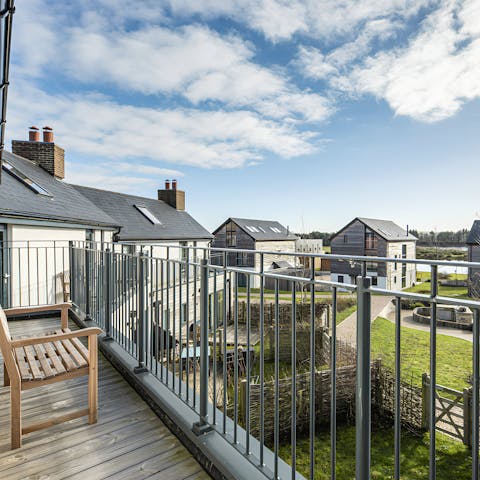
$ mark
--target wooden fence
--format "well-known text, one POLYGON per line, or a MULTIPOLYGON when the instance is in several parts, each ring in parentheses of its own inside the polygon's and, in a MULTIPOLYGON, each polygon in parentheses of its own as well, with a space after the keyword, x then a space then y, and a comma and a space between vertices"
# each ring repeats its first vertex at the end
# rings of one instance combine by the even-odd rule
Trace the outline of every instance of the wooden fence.
MULTIPOLYGON (((462 441, 466 446, 471 446, 472 434, 471 428, 472 412, 472 392, 471 388, 466 388, 462 391, 460 391, 437 384, 435 387, 436 426, 436 430, 447 434, 462 441)), ((423 394, 422 417, 423 428, 429 428, 430 402, 429 403, 431 383, 429 375, 425 373, 422 377, 422 390, 423 394)))

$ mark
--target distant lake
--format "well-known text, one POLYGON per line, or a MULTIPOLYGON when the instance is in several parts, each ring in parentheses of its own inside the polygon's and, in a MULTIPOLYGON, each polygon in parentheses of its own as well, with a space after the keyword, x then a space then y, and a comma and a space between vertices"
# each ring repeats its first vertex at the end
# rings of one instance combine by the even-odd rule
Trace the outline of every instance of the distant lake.
MULTIPOLYGON (((463 267, 449 266, 439 266, 438 268, 438 272, 441 273, 450 274, 454 273, 461 274, 468 274, 468 268, 463 267)), ((417 265, 417 271, 424 272, 430 272, 432 268, 428 265, 417 265)))

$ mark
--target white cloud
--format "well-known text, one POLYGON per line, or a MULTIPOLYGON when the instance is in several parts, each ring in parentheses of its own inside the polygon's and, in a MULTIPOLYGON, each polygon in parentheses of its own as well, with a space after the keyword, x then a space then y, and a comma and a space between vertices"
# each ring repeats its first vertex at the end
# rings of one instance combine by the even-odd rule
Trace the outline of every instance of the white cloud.
MULTIPOLYGON (((273 110, 264 106, 275 103, 283 106, 276 110, 276 115, 314 121, 326 119, 334 109, 327 107, 328 100, 310 92, 300 90, 281 69, 263 66, 255 62, 256 51, 254 45, 242 39, 236 34, 220 34, 204 25, 192 24, 174 28, 162 24, 163 13, 159 13, 154 26, 146 20, 129 29, 114 23, 108 14, 111 8, 113 19, 118 15, 118 9, 114 9, 111 0, 103 0, 99 9, 92 10, 94 4, 87 2, 74 26, 66 13, 54 11, 48 16, 41 10, 39 0, 34 0, 38 7, 31 12, 19 12, 20 28, 14 35, 14 57, 19 68, 16 72, 30 77, 48 73, 57 72, 62 76, 68 75, 88 88, 104 87, 113 85, 124 91, 157 96, 163 95, 169 97, 179 95, 201 109, 205 102, 216 102, 230 108, 248 108, 266 115, 273 110), (313 114, 306 100, 310 97, 313 104, 323 103, 324 107, 313 114), (31 30, 35 37, 39 31, 40 49, 32 45, 32 35, 26 35, 31 30)), ((136 18, 151 20, 142 4, 138 9, 136 18)))
POLYGON ((175 178, 184 176, 183 172, 176 170, 158 167, 150 165, 141 164, 130 162, 117 162, 106 165, 111 170, 116 170, 122 172, 131 173, 133 169, 136 173, 144 175, 152 175, 168 177, 175 178))
POLYGON ((265 119, 253 112, 241 110, 233 111, 203 111, 185 108, 158 110, 150 108, 119 104, 106 97, 96 95, 51 95, 30 85, 17 83, 10 89, 9 108, 16 113, 9 122, 9 135, 13 138, 25 138, 27 127, 33 123, 53 126, 58 143, 64 146, 67 152, 72 151, 103 159, 117 160, 143 158, 158 162, 167 162, 171 164, 204 167, 231 168, 244 166, 253 161, 259 161, 269 154, 287 158, 313 152, 316 136, 311 132, 300 132, 295 126, 265 119))
POLYGON ((240 39, 231 36, 223 38, 206 27, 191 25, 176 30, 160 27, 147 27, 133 31, 86 31, 78 27, 66 32, 66 43, 60 53, 68 73, 78 80, 90 84, 100 81, 113 83, 124 89, 132 89, 146 94, 180 92, 184 90, 190 83, 214 72, 226 71, 244 61, 252 55, 251 51, 240 39))
POLYGON ((295 34, 300 34, 316 38, 331 39, 336 36, 349 35, 359 26, 368 21, 393 16, 400 18, 408 18, 416 14, 424 7, 438 2, 435 0, 315 0, 245 0, 241 1, 231 0, 205 0, 201 2, 197 0, 165 0, 176 16, 184 16, 197 15, 201 18, 229 17, 250 27, 260 32, 267 38, 273 41, 288 40, 295 34))
POLYGON ((409 116, 418 120, 429 122, 442 120, 456 114, 465 102, 480 97, 480 4, 479 0, 446 0, 427 15, 417 31, 408 38, 406 45, 381 49, 372 55, 373 42, 392 38, 402 26, 396 22, 377 20, 367 23, 355 40, 343 44, 326 54, 314 47, 300 47, 296 64, 305 77, 326 81, 331 90, 350 93, 355 99, 358 95, 371 94, 386 101, 397 115, 409 116))
POLYGON ((284 74, 252 62, 255 52, 252 45, 233 35, 221 36, 207 27, 195 25, 189 25, 176 30, 162 27, 150 27, 132 32, 87 32, 76 28, 68 38, 63 52, 66 69, 70 75, 80 81, 91 85, 96 82, 110 82, 125 90, 134 90, 146 94, 180 94, 195 105, 210 101, 219 102, 231 108, 249 108, 268 116, 272 110, 264 105, 279 104, 274 116, 295 117, 311 120, 322 120, 328 117, 332 111, 326 98, 300 90, 289 82, 284 74), (310 103, 323 106, 313 113, 310 103))
POLYGON ((352 63, 362 58, 370 52, 374 41, 384 41, 391 38, 396 34, 396 30, 401 28, 402 24, 386 19, 368 21, 354 40, 344 43, 332 50, 327 54, 322 53, 318 48, 301 46, 296 59, 294 63, 304 76, 318 80, 322 80, 333 76, 337 76, 343 71, 351 67, 352 63))
POLYGON ((355 93, 369 93, 386 100, 396 114, 408 116, 424 121, 438 121, 454 115, 466 101, 480 97, 480 8, 480 1, 470 2, 448 2, 426 18, 419 34, 413 38, 405 48, 379 53, 369 58, 361 65, 354 67, 348 76, 339 79, 338 85, 355 93))
MULTIPOLYGON (((12 54, 11 58, 12 66, 11 70, 13 75, 27 75, 30 77, 36 77, 40 75, 51 54, 55 50, 57 43, 57 38, 55 24, 55 18, 50 14, 41 0, 30 0, 27 8, 21 8, 17 7, 13 22, 12 35, 12 54)), ((56 19, 60 24, 62 14, 58 12, 56 19)))
POLYGON ((155 194, 157 188, 161 185, 162 177, 158 178, 147 177, 131 173, 128 175, 122 174, 111 168, 107 165, 89 165, 87 166, 71 162, 67 162, 66 169, 66 180, 70 183, 86 186, 96 187, 108 190, 136 194, 140 191, 147 197, 155 194))

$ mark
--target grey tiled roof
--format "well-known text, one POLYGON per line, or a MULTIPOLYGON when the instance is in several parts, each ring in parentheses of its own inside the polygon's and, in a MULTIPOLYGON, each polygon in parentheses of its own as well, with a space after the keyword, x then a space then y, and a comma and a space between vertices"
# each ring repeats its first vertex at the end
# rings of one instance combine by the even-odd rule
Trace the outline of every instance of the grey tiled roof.
POLYGON ((473 223, 472 227, 468 236, 467 239, 466 243, 470 245, 480 245, 480 220, 475 220, 473 223))
POLYGON ((106 213, 98 208, 91 202, 70 185, 54 178, 54 177, 30 161, 4 150, 4 159, 22 173, 51 194, 51 196, 41 195, 33 191, 23 183, 5 171, 2 172, 2 181, 0 185, 0 215, 12 217, 20 217, 63 222, 84 224, 94 226, 115 227, 119 224, 106 213))
POLYGON ((407 236, 407 231, 393 222, 388 220, 373 219, 361 217, 357 217, 359 221, 360 221, 383 238, 388 241, 415 241, 418 239, 413 235, 409 233, 407 236))
POLYGON ((75 189, 108 214, 122 227, 118 236, 120 241, 147 240, 151 241, 160 240, 196 240, 211 239, 212 235, 185 211, 178 211, 166 203, 160 200, 113 192, 87 187, 72 185, 75 189), (146 207, 162 224, 152 224, 134 205, 146 207))
POLYGON ((275 241, 296 240, 298 237, 291 232, 277 221, 273 221, 253 219, 246 219, 231 217, 218 228, 214 233, 214 234, 226 223, 230 220, 234 222, 239 227, 256 241, 275 241), (278 232, 272 229, 280 230, 278 232))

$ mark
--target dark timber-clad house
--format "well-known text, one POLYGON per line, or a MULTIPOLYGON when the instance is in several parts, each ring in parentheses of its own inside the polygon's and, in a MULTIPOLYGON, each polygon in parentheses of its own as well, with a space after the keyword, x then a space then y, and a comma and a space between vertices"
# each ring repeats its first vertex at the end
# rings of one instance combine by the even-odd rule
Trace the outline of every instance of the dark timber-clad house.
MULTIPOLYGON (((416 255, 416 244, 417 238, 398 225, 391 221, 357 217, 331 238, 331 254, 336 255, 370 256, 414 259, 416 255)), ((416 270, 415 265, 398 263, 378 264, 374 262, 368 262, 366 266, 368 275, 372 277, 372 284, 386 289, 397 290, 412 286, 416 280, 416 270)), ((337 260, 331 260, 331 280, 342 283, 355 283, 355 279, 361 272, 361 263, 337 260)))
MULTIPOLYGON (((252 250, 274 252, 295 252, 295 244, 298 238, 285 227, 276 221, 235 218, 228 219, 213 232, 214 238, 211 247, 222 248, 228 248, 242 250, 252 250)), ((244 252, 233 253, 229 252, 227 256, 227 266, 235 266, 260 271, 260 256, 244 252)), ((288 257, 272 254, 264 255, 264 270, 276 268, 275 261, 288 261, 288 257)), ((212 260, 219 264, 223 264, 223 259, 220 254, 212 260)), ((239 284, 243 284, 244 279, 239 277, 239 284)))
MULTIPOLYGON (((480 262, 480 220, 475 220, 466 241, 468 248, 468 262, 480 262)), ((476 269, 470 268, 468 273, 469 287, 469 295, 473 297, 480 297, 480 269, 476 269)))

